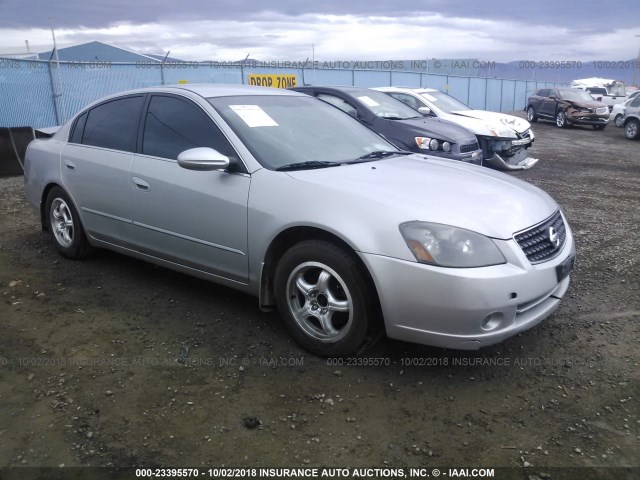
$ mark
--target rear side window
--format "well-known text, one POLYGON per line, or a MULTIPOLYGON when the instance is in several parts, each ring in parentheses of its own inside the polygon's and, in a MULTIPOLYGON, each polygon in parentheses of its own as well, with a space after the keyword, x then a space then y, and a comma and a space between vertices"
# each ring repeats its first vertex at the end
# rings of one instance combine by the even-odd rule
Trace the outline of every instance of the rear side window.
POLYGON ((100 105, 90 110, 86 121, 82 140, 82 144, 111 149, 131 152, 135 152, 140 117, 144 99, 142 95, 114 100, 100 105))
POLYGON ((146 116, 143 138, 142 153, 147 155, 171 159, 176 159, 181 152, 195 147, 211 147, 227 157, 237 157, 232 147, 219 129, 207 115, 197 106, 188 101, 168 96, 152 96, 146 116))
POLYGON ((74 143, 78 144, 82 143, 82 138, 88 113, 86 112, 80 116, 77 120, 70 138, 70 143, 74 143))
POLYGON ((550 90, 548 89, 541 89, 534 95, 542 97, 548 97, 550 92, 550 90))

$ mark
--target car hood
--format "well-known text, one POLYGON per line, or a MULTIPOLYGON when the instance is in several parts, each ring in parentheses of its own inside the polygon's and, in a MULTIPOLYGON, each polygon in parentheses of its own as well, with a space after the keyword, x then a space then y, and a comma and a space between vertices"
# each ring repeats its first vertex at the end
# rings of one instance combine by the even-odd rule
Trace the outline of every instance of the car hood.
POLYGON ((493 112, 480 110, 465 110, 453 112, 450 114, 464 126, 472 130, 479 135, 497 136, 491 132, 494 131, 501 137, 516 137, 515 132, 522 133, 530 129, 531 127, 530 123, 526 120, 518 117, 497 112, 493 112))
POLYGON ((394 157, 380 161, 322 169, 288 172, 292 178, 314 185, 313 189, 307 187, 306 192, 315 191, 314 197, 331 199, 343 209, 348 208, 356 214, 366 215, 371 218, 371 212, 376 212, 375 217, 380 219, 384 217, 398 223, 414 220, 420 220, 451 225, 471 230, 493 238, 508 239, 515 233, 542 221, 552 215, 558 208, 556 202, 547 194, 535 186, 502 173, 461 162, 414 154, 409 156, 394 157))
POLYGON ((403 120, 391 120, 394 124, 403 126, 406 130, 410 131, 416 136, 426 136, 433 137, 453 143, 465 144, 476 142, 475 134, 462 126, 450 121, 442 119, 422 117, 403 120))

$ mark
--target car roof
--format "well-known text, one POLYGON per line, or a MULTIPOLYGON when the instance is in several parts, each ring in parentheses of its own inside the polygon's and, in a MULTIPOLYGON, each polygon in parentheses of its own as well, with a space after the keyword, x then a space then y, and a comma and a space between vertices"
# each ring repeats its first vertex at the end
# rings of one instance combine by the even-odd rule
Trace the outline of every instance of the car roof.
POLYGON ((284 89, 280 89, 268 87, 254 86, 231 84, 189 84, 185 85, 175 85, 167 86, 166 88, 186 90, 194 93, 206 98, 215 97, 233 96, 272 95, 276 95, 299 96, 301 94, 284 89))
POLYGON ((302 87, 295 87, 291 90, 296 91, 315 90, 319 89, 334 90, 342 91, 346 93, 355 92, 366 90, 370 90, 369 88, 365 87, 352 86, 330 85, 331 86, 323 85, 306 85, 302 87))
POLYGON ((426 88, 416 88, 400 86, 398 87, 379 87, 373 88, 376 90, 392 92, 411 92, 419 94, 424 93, 438 92, 438 89, 426 88))
POLYGON ((167 93, 183 91, 190 92, 205 98, 217 97, 236 96, 300 96, 301 94, 289 90, 266 87, 231 84, 181 84, 179 85, 167 85, 143 88, 125 91, 109 96, 109 98, 130 94, 151 93, 167 93))

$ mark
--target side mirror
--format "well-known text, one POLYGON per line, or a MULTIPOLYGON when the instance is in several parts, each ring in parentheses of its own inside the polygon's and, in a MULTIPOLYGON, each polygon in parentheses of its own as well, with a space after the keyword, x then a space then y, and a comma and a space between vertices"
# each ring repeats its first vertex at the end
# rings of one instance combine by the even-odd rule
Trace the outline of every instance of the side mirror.
POLYGON ((348 110, 346 113, 353 117, 353 118, 358 119, 358 114, 356 109, 350 109, 352 110, 348 110))
POLYGON ((549 95, 549 97, 548 98, 552 100, 558 99, 557 98, 557 96, 555 95, 549 95))
POLYGON ((189 149, 184 151, 179 154, 177 160, 179 165, 183 168, 190 170, 204 171, 215 170, 223 170, 229 167, 230 159, 214 149, 207 147, 199 147, 197 148, 189 149))
POLYGON ((418 112, 422 114, 423 115, 428 116, 432 114, 431 109, 428 107, 424 106, 418 108, 418 112))

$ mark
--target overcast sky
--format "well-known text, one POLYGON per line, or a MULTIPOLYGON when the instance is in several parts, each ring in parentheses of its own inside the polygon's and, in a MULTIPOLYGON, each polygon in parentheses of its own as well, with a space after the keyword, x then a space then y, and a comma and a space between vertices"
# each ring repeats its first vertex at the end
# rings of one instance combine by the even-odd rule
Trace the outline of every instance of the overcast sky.
POLYGON ((0 53, 21 53, 26 51, 25 40, 29 41, 32 52, 51 50, 50 18, 54 25, 59 48, 96 40, 144 53, 161 54, 171 50, 171 56, 187 60, 236 60, 248 56, 261 60, 304 60, 311 56, 315 44, 315 60, 375 60, 441 58, 475 58, 501 62, 517 60, 618 60, 636 58, 640 45, 640 2, 636 0, 585 0, 572 2, 560 0, 414 0, 410 1, 346 0, 192 0, 156 2, 148 0, 60 0, 55 2, 28 0, 0 0, 0 53))

